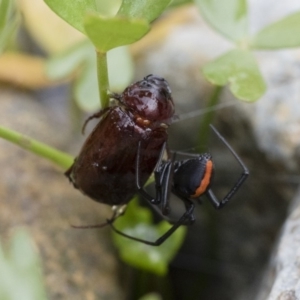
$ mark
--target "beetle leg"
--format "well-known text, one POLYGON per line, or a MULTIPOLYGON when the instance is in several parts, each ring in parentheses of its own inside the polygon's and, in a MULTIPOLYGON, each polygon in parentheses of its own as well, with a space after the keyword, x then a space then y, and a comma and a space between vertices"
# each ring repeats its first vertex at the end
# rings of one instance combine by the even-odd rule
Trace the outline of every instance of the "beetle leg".
POLYGON ((75 225, 71 225, 71 227, 78 229, 89 229, 102 228, 112 223, 117 219, 124 214, 126 209, 127 205, 115 205, 113 206, 112 207, 113 213, 111 218, 106 220, 106 222, 99 224, 90 225, 86 225, 80 226, 82 225, 77 226, 75 225))
POLYGON ((85 130, 86 127, 89 121, 95 118, 99 118, 111 108, 109 107, 105 107, 107 108, 102 109, 98 112, 92 115, 86 119, 83 125, 82 130, 82 134, 84 134, 85 130))

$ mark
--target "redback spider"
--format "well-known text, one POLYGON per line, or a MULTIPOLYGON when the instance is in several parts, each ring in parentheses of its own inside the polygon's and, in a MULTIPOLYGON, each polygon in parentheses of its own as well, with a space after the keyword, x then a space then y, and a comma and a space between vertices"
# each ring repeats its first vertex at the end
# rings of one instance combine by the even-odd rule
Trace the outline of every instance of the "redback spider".
POLYGON ((149 241, 128 235, 114 227, 113 222, 124 213, 124 206, 113 206, 114 213, 112 217, 104 224, 88 226, 79 226, 79 228, 99 228, 108 225, 117 233, 127 238, 153 246, 159 246, 169 237, 182 225, 190 225, 194 223, 195 219, 194 215, 195 201, 205 195, 211 203, 215 209, 221 209, 228 203, 245 181, 249 175, 249 171, 241 159, 221 134, 211 125, 212 129, 218 137, 226 146, 238 162, 242 169, 242 173, 234 185, 222 199, 218 200, 212 189, 212 181, 214 173, 214 166, 211 154, 205 153, 195 155, 185 154, 194 157, 183 160, 176 160, 176 152, 174 152, 171 159, 165 161, 163 158, 166 147, 166 143, 163 144, 154 172, 156 194, 153 198, 144 188, 140 182, 140 144, 139 142, 136 161, 136 185, 138 193, 149 202, 153 205, 158 206, 163 216, 168 216, 170 212, 169 205, 169 197, 171 192, 184 202, 185 207, 185 211, 181 217, 175 222, 171 228, 155 241, 149 241))

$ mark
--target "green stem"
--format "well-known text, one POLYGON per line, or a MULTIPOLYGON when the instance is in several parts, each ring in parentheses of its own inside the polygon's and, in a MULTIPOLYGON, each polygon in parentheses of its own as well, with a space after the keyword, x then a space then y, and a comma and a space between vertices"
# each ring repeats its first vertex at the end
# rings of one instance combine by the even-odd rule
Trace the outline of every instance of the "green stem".
POLYGON ((109 99, 108 95, 109 85, 108 73, 107 60, 107 53, 105 52, 98 52, 97 50, 97 70, 98 82, 99 92, 100 98, 101 108, 106 108, 109 104, 109 99))
MULTIPOLYGON (((209 125, 211 124, 215 114, 215 111, 216 110, 212 109, 206 113, 203 118, 200 125, 199 140, 199 144, 203 145, 207 145, 208 141, 209 133, 209 125)), ((220 97, 219 97, 223 87, 221 86, 216 86, 209 100, 207 107, 209 108, 213 108, 219 101, 220 97)))
POLYGON ((62 152, 43 143, 37 141, 25 135, 21 134, 17 132, 4 127, 0 125, 0 137, 9 141, 29 151, 47 159, 55 163, 64 169, 67 169, 74 162, 74 158, 66 153, 62 152))

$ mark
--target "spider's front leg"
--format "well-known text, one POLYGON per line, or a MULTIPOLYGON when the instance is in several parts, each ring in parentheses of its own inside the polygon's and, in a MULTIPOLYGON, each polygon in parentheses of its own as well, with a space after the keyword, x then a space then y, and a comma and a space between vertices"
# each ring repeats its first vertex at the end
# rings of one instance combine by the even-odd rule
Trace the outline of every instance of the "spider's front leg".
POLYGON ((249 175, 249 170, 238 155, 230 145, 225 139, 217 130, 216 128, 211 125, 210 126, 218 137, 225 145, 226 146, 242 168, 242 173, 234 185, 222 200, 218 200, 214 193, 213 192, 210 187, 206 192, 206 194, 208 198, 216 209, 220 209, 226 205, 239 189, 248 177, 249 175))

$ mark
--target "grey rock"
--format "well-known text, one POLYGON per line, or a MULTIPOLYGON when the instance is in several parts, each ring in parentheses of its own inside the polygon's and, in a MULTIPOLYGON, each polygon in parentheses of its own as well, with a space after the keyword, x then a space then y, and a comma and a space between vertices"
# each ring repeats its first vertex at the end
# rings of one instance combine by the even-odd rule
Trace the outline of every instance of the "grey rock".
MULTIPOLYGON (((2 241, 7 241, 15 228, 23 227, 28 230, 36 244, 41 256, 46 288, 49 299, 122 299, 121 292, 116 279, 117 265, 108 230, 82 230, 71 228, 70 224, 79 225, 101 223, 111 213, 108 208, 85 197, 75 190, 64 175, 63 171, 51 163, 4 140, 0 139, 0 159, 1 169, 0 192, 1 200, 0 204, 1 236, 2 241)), ((21 132, 62 150, 67 149, 72 141, 72 130, 67 117, 60 119, 50 112, 50 108, 42 104, 31 96, 15 90, 1 88, 1 108, 0 113, 1 125, 21 132)))
POLYGON ((262 283, 261 289, 256 300, 293 300, 300 299, 300 223, 300 188, 294 198, 287 220, 286 220, 276 247, 271 258, 269 266, 262 283))

